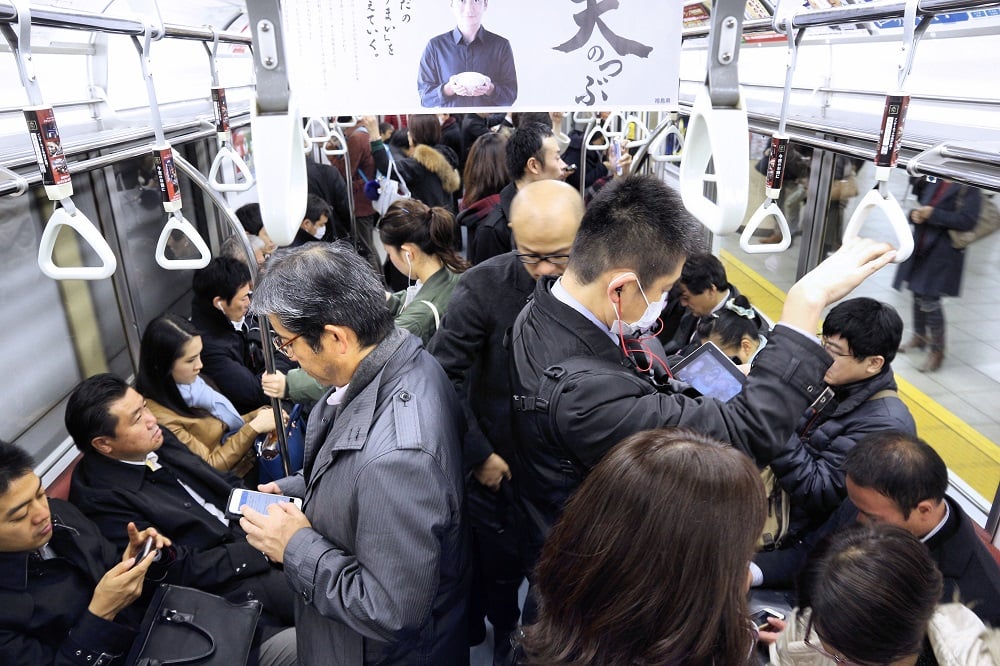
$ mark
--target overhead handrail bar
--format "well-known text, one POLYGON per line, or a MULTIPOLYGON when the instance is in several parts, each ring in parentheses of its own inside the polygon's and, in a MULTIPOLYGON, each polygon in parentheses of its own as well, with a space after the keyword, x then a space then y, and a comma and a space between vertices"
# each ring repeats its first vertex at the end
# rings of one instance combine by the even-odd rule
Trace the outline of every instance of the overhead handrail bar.
POLYGON ((905 85, 911 69, 918 41, 930 25, 932 17, 926 14, 917 26, 919 0, 907 0, 903 25, 904 30, 897 76, 897 90, 887 92, 879 141, 876 147, 875 164, 875 186, 860 200, 844 230, 843 243, 857 237, 873 211, 880 210, 888 219, 892 230, 897 240, 897 254, 893 261, 899 263, 909 258, 913 250, 913 237, 906 214, 888 188, 888 181, 896 163, 910 95, 905 92, 905 85))
POLYGON ((21 196, 27 192, 29 188, 29 182, 24 176, 12 170, 0 166, 0 175, 5 175, 9 177, 9 180, 0 184, 0 193, 4 186, 12 183, 16 189, 12 192, 4 192, 4 196, 15 198, 21 196))
MULTIPOLYGON (((31 22, 33 26, 132 36, 142 36, 146 30, 145 24, 132 18, 124 18, 76 9, 38 6, 31 10, 31 22)), ((162 36, 167 38, 200 41, 212 41, 213 35, 202 27, 165 23, 162 26, 162 36)), ((14 23, 18 14, 15 3, 0 1, 0 23, 14 23)), ((251 41, 247 35, 231 32, 220 32, 220 41, 227 43, 250 45, 251 41)))
MULTIPOLYGON (((58 280, 74 279, 97 280, 110 277, 117 268, 117 260, 109 244, 94 224, 74 205, 72 179, 62 146, 53 108, 46 105, 36 75, 31 52, 31 10, 26 0, 13 0, 17 16, 13 26, 9 23, 0 24, 0 31, 8 43, 15 58, 20 78, 30 104, 23 111, 44 190, 50 201, 58 203, 46 224, 39 245, 36 263, 45 276, 58 280), (64 225, 72 228, 93 248, 101 263, 97 266, 57 266, 52 258, 59 232, 64 225)), ((27 181, 23 177, 5 170, 14 176, 18 192, 26 191, 27 181)))
POLYGON ((682 199, 686 208, 713 234, 722 235, 733 233, 740 225, 746 211, 749 180, 748 168, 749 156, 747 115, 738 81, 738 63, 741 29, 745 4, 742 0, 717 0, 712 11, 712 30, 709 36, 706 84, 696 95, 686 136, 684 156, 681 162, 679 183, 682 199), (705 195, 705 185, 714 183, 716 191, 714 201, 705 195), (714 173, 707 173, 711 163, 714 173))
POLYGON ((305 214, 307 187, 304 153, 301 148, 303 135, 301 120, 289 85, 279 0, 247 0, 247 12, 254 46, 253 55, 257 83, 252 126, 259 201, 263 223, 272 240, 279 246, 286 246, 292 242, 305 214))
POLYGON ((215 129, 217 134, 218 150, 209 171, 209 182, 213 188, 220 192, 244 192, 253 187, 254 179, 249 167, 232 145, 232 136, 225 88, 220 85, 217 62, 219 42, 218 33, 212 28, 214 36, 211 48, 207 43, 203 43, 204 48, 208 52, 212 82, 211 93, 215 129), (223 176, 230 170, 222 171, 223 164, 231 165, 233 182, 227 182, 223 176))
MULTIPOLYGON (((903 18, 905 14, 905 1, 892 3, 861 3, 820 10, 813 10, 791 15, 792 27, 797 29, 852 24, 903 18)), ((997 0, 920 0, 917 8, 919 13, 932 15, 960 11, 969 11, 1000 6, 997 0)), ((743 28, 743 35, 773 31, 774 27, 771 19, 756 19, 744 21, 743 28)), ((682 40, 701 38, 710 34, 710 29, 704 26, 683 29, 681 35, 682 40)))
MULTIPOLYGON (((68 163, 70 175, 75 175, 112 165, 119 162, 150 154, 147 146, 118 150, 94 158, 68 163)), ((176 137, 179 142, 184 142, 206 138, 214 134, 214 128, 210 130, 204 130, 176 137)), ((7 195, 17 195, 18 186, 18 180, 0 182, 0 196, 7 195)), ((29 175, 19 176, 30 186, 42 183, 42 175, 37 171, 29 175)), ((8 168, 0 167, 0 173, 12 171, 8 168)), ((123 145, 132 142, 123 140, 118 145, 123 145)))
POLYGON ((740 238, 740 246, 743 251, 749 254, 777 253, 786 250, 791 245, 791 232, 785 215, 777 204, 784 178, 790 140, 786 130, 791 91, 791 86, 797 61, 798 47, 804 34, 804 29, 795 32, 790 21, 784 20, 781 26, 775 25, 776 29, 782 29, 786 34, 788 45, 784 90, 781 104, 778 128, 771 138, 765 185, 765 199, 747 222, 740 238), (760 243, 751 243, 752 238, 763 222, 769 218, 773 218, 781 235, 780 241, 774 244, 760 243))
POLYGON ((167 270, 180 270, 199 269, 208 265, 211 260, 211 251, 198 231, 183 215, 182 209, 183 203, 175 166, 172 148, 166 139, 157 99, 151 64, 151 48, 156 26, 149 23, 142 40, 133 35, 132 39, 139 56, 142 74, 146 87, 155 139, 152 152, 160 189, 163 208, 170 215, 161 232, 155 249, 155 259, 158 265, 167 270), (180 232, 200 254, 196 259, 180 259, 167 257, 170 236, 176 231, 180 232))

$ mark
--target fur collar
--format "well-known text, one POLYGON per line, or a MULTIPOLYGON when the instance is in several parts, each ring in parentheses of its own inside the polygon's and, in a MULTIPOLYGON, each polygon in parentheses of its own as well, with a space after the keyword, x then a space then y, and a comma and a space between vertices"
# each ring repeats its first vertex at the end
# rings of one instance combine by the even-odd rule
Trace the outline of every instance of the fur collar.
POLYGON ((450 193, 457 191, 460 185, 460 177, 458 172, 439 151, 429 146, 421 144, 414 148, 412 157, 429 171, 435 174, 439 179, 445 192, 450 193))

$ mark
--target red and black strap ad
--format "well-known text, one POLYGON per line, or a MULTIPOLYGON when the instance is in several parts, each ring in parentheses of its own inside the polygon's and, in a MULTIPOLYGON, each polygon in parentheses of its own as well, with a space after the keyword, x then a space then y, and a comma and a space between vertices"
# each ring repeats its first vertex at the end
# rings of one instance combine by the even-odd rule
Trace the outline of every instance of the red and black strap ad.
POLYGON ((172 154, 172 149, 168 146, 164 148, 156 147, 153 151, 154 162, 161 193, 161 198, 165 208, 169 210, 179 208, 181 203, 181 193, 172 154))
POLYGON ((211 90, 213 104, 214 120, 216 132, 221 134, 230 131, 230 123, 225 88, 221 87, 213 87, 211 90))
POLYGON ((886 167, 894 167, 896 163, 907 110, 910 98, 908 95, 887 95, 883 115, 880 138, 875 157, 875 166, 886 167))
POLYGON ((24 115, 26 120, 37 162, 43 178, 43 185, 48 186, 68 184, 72 182, 52 107, 24 109, 24 115))
POLYGON ((786 138, 771 137, 770 149, 766 177, 766 188, 771 189, 780 190, 782 186, 784 177, 788 150, 790 140, 786 138))

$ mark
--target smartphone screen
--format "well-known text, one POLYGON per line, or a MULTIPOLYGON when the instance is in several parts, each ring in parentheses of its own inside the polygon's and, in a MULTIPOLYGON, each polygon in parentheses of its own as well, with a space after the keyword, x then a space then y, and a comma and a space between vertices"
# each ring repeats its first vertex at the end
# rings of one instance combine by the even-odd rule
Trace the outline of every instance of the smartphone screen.
POLYGON ((229 514, 236 516, 240 515, 240 510, 242 506, 248 506, 256 511, 263 513, 267 513, 267 507, 271 504, 279 502, 294 502, 300 509, 302 503, 300 499, 287 496, 259 492, 246 489, 234 489, 230 496, 227 510, 229 514))
POLYGON ((784 620, 784 614, 769 608, 762 608, 755 612, 751 616, 751 620, 758 630, 762 631, 769 630, 771 626, 767 619, 772 618, 772 617, 780 620, 784 620))

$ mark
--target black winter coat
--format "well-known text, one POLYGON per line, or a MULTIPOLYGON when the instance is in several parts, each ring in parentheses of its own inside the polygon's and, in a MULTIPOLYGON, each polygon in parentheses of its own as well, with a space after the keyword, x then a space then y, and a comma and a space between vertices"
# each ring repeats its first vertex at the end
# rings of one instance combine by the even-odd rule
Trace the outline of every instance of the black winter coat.
POLYGON ((827 403, 820 412, 809 407, 801 416, 794 435, 789 439, 784 451, 771 461, 771 467, 792 502, 788 536, 817 527, 834 512, 846 496, 845 479, 842 464, 848 453, 862 437, 873 432, 899 431, 912 435, 916 435, 916 426, 908 409, 896 394, 872 399, 879 391, 896 390, 893 371, 887 368, 884 372, 868 380, 835 390, 835 399, 827 403))
POLYGON ((473 267, 462 275, 452 295, 448 309, 428 348, 439 362, 458 391, 469 423, 463 449, 464 465, 467 470, 484 462, 495 451, 509 463, 513 460, 514 438, 512 433, 509 370, 509 355, 503 345, 504 338, 534 290, 535 282, 512 251, 473 267))
POLYGON ((478 225, 474 234, 470 236, 467 257, 472 264, 479 264, 492 257, 507 253, 512 249, 512 234, 509 226, 510 210, 514 198, 517 193, 517 188, 514 183, 510 183, 501 190, 499 204, 493 208, 491 212, 485 216, 478 225))
POLYGON ((665 386, 658 390, 647 377, 638 375, 611 337, 582 314, 561 302, 552 293, 553 279, 539 279, 533 299, 515 321, 511 348, 516 386, 514 421, 517 434, 517 470, 513 474, 519 504, 525 515, 523 538, 528 550, 525 565, 532 565, 550 528, 563 509, 564 503, 605 453, 624 438, 639 431, 669 426, 685 426, 730 443, 765 465, 773 459, 793 432, 797 417, 824 389, 822 379, 832 360, 815 341, 782 326, 776 327, 768 345, 760 352, 743 392, 728 403, 676 394, 665 386), (583 357, 591 369, 565 373, 552 390, 541 392, 542 376, 560 374, 553 368, 568 360, 583 357))
MULTIPOLYGON (((899 266, 892 285, 898 290, 907 285, 916 294, 924 296, 956 296, 960 294, 965 255, 964 249, 957 249, 952 246, 948 230, 968 231, 975 226, 982 203, 980 190, 950 182, 948 191, 935 206, 931 216, 923 223, 914 225, 914 251, 910 258, 899 266)), ((919 193, 919 200, 922 205, 928 205, 938 190, 946 181, 939 179, 936 184, 924 183, 919 193)))
MULTIPOLYGON (((406 184, 411 193, 411 198, 416 199, 431 207, 443 207, 453 212, 454 208, 452 194, 460 188, 461 182, 458 170, 458 157, 447 146, 439 145, 433 148, 426 145, 418 145, 413 150, 411 156, 396 160, 396 169, 406 184)), ((383 173, 387 173, 389 162, 385 150, 373 152, 377 169, 383 173)))
POLYGON ((256 348, 248 333, 236 331, 226 316, 209 304, 192 302, 191 321, 201 334, 203 346, 201 357, 204 366, 203 371, 214 383, 218 390, 231 401, 239 413, 244 414, 271 403, 263 391, 260 378, 264 370, 262 350, 258 339, 256 348))

